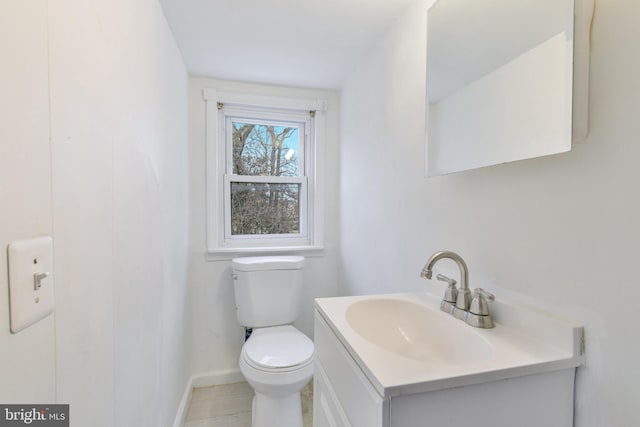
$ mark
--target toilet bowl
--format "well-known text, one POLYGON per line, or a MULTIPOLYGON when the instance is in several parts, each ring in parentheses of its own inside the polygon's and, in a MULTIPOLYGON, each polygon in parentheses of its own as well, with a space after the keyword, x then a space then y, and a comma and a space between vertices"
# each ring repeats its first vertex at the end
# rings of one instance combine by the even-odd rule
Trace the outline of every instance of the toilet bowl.
POLYGON ((253 404, 253 427, 271 427, 275 426, 298 427, 303 427, 301 410, 300 391, 311 379, 313 374, 313 359, 314 349, 313 342, 301 332, 289 325, 254 329, 253 333, 243 347, 239 361, 240 369, 246 380, 255 392, 253 404))

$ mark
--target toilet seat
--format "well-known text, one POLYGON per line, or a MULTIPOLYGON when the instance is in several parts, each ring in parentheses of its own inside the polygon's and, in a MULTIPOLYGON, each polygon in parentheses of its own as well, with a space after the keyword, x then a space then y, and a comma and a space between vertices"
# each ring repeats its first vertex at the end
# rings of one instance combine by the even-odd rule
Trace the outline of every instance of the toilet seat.
POLYGON ((262 371, 281 372, 299 369, 311 363, 313 359, 314 349, 314 344, 306 335, 289 325, 279 326, 254 329, 252 335, 243 346, 242 355, 247 364, 254 368, 262 371))

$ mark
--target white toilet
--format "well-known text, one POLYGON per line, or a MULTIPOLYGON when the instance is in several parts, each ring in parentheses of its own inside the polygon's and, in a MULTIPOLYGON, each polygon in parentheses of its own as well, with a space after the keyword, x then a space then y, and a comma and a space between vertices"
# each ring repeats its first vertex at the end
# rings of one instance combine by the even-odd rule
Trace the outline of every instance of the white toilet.
POLYGON ((275 256, 234 258, 232 264, 237 315, 240 325, 254 330, 242 348, 239 362, 240 370, 255 392, 253 403, 253 427, 303 427, 302 418, 300 391, 312 378, 313 366, 314 344, 309 338, 290 324, 298 317, 302 287, 302 270, 305 259, 300 256, 275 256))

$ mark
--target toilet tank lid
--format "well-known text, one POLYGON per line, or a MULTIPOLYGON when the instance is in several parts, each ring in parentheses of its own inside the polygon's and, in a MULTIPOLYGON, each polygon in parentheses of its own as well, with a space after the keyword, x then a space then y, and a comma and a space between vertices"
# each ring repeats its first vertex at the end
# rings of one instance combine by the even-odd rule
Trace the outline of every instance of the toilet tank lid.
POLYGON ((263 256, 261 257, 240 257, 232 259, 232 268, 237 271, 249 271, 276 270, 300 269, 304 266, 305 258, 302 256, 263 256))

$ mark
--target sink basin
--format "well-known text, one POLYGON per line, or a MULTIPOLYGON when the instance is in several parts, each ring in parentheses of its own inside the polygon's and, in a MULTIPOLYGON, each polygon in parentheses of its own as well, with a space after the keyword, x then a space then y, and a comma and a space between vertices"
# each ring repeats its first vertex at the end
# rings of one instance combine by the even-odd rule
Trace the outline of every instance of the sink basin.
POLYGON ((345 425, 373 427, 394 426, 412 427, 427 424, 433 427, 465 426, 471 424, 486 426, 560 427, 573 425, 575 371, 583 359, 583 328, 577 324, 539 308, 499 299, 490 305, 496 326, 490 329, 475 328, 440 310, 441 296, 426 292, 362 295, 316 299, 314 321, 316 405, 318 426, 345 425))
POLYGON ((455 321, 447 314, 429 307, 398 299, 365 299, 351 304, 346 311, 346 320, 350 327, 363 338, 380 348, 406 358, 438 364, 464 364, 480 362, 491 357, 492 349, 484 337, 478 334, 469 326, 459 321, 455 321))
MULTIPOLYGON (((378 295, 364 295, 316 299, 315 304, 318 322, 326 322, 381 396, 387 397, 453 388, 575 368, 580 365, 583 355, 582 349, 583 331, 581 326, 542 310, 502 300, 495 301, 491 307, 496 323, 494 328, 488 329, 475 328, 440 310, 441 296, 425 292, 378 295)), ((330 358, 336 356, 330 351, 330 358)))

